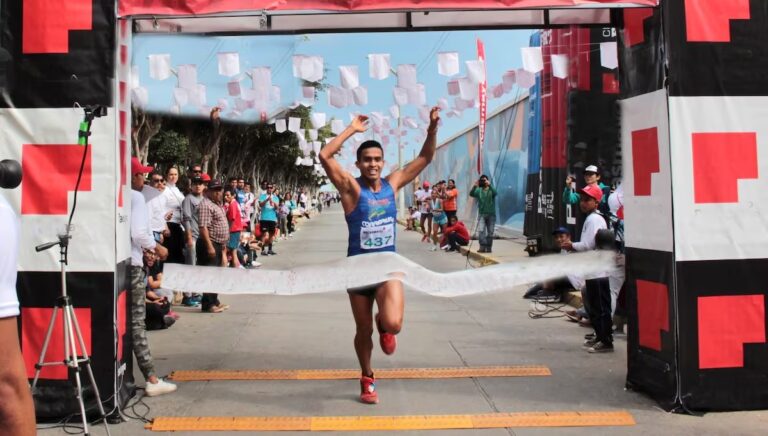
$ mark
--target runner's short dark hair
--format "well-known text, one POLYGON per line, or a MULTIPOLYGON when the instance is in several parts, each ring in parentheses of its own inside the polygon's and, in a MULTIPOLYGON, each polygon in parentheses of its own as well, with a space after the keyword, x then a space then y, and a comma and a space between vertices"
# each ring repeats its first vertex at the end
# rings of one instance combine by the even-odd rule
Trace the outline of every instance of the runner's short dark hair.
POLYGON ((377 141, 373 140, 367 140, 361 144, 357 150, 356 155, 358 163, 359 162, 361 158, 362 152, 364 149, 371 148, 378 148, 381 150, 383 155, 383 148, 381 144, 377 141))

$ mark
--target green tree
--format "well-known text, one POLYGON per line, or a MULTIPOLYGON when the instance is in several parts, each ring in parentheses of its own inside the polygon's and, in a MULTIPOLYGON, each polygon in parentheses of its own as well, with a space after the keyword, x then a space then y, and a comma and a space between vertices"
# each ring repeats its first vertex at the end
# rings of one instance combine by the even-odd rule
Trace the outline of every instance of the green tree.
POLYGON ((154 164, 160 164, 166 168, 175 164, 184 167, 188 159, 189 147, 189 141, 187 137, 174 130, 162 130, 150 140, 150 144, 148 161, 154 164))

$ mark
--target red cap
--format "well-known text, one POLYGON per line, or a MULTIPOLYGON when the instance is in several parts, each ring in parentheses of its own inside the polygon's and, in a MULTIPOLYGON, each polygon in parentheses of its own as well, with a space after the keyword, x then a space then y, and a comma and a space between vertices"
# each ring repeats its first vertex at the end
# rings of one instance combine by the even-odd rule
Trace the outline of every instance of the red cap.
POLYGON ((430 187, 430 183, 428 181, 424 181, 423 183, 423 187, 430 187))
POLYGON ((211 177, 206 173, 202 173, 201 177, 204 183, 205 182, 209 182, 211 181, 211 177))
POLYGON ((133 175, 141 173, 149 173, 153 171, 155 167, 149 166, 143 166, 137 157, 132 157, 131 162, 131 174, 133 175))
POLYGON ((579 192, 589 196, 596 200, 597 202, 601 201, 603 196, 603 192, 601 188, 596 184, 590 184, 579 190, 579 192))

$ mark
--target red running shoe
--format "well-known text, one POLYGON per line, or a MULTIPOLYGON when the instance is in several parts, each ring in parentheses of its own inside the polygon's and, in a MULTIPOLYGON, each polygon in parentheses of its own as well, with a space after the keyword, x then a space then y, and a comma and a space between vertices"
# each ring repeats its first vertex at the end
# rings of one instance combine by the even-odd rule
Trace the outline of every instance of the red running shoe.
POLYGON ((377 329, 380 335, 380 345, 383 352, 387 355, 392 355, 395 351, 397 346, 397 342, 396 337, 394 334, 383 332, 380 326, 379 321, 379 316, 377 313, 376 317, 376 321, 377 329))
POLYGON ((360 380, 361 389, 360 400, 362 403, 369 404, 378 404, 378 397, 377 393, 375 389, 375 379, 372 377, 362 376, 360 380))

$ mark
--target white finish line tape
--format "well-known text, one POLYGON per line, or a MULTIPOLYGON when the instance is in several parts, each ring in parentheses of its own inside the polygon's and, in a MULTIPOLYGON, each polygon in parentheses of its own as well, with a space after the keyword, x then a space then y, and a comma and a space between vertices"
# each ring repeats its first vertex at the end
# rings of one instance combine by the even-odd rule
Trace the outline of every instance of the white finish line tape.
POLYGON ((593 251, 566 255, 554 255, 532 258, 475 269, 444 273, 434 272, 400 255, 390 252, 359 255, 328 263, 304 266, 286 270, 243 269, 165 264, 163 274, 163 287, 177 291, 192 292, 214 292, 222 294, 258 294, 295 295, 328 292, 369 287, 390 280, 398 280, 417 291, 435 296, 453 297, 484 293, 507 291, 518 285, 558 278, 577 273, 582 276, 610 271, 615 267, 615 253, 593 251))

